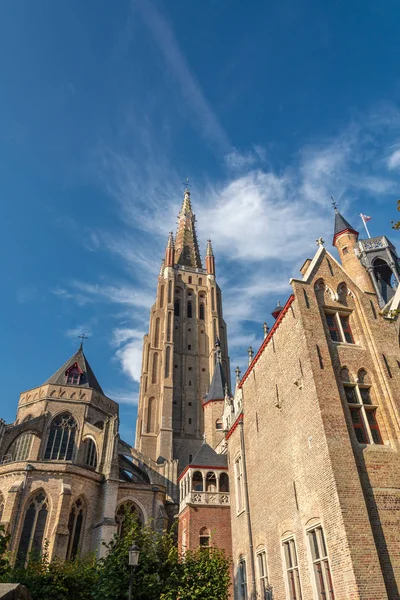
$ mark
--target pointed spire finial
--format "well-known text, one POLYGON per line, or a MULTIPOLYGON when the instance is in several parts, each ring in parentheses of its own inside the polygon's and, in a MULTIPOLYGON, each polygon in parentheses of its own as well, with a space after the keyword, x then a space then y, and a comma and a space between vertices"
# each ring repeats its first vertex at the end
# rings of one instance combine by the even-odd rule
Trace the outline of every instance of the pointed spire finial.
POLYGON ((266 322, 263 323, 263 324, 264 340, 267 336, 269 331, 269 328, 266 322))
POLYGON ((206 434, 204 431, 202 438, 203 436, 203 442, 201 443, 206 444, 206 434))
POLYGON ((241 381, 240 380, 241 371, 238 365, 235 370, 236 377, 236 381, 237 383, 241 381))
POLYGON ((169 235, 167 244, 167 248, 173 248, 174 246, 174 242, 173 231, 169 232, 169 235))
POLYGON ((319 246, 323 246, 325 242, 321 236, 320 238, 319 238, 315 240, 317 245, 319 246))
POLYGON ((213 251, 211 239, 208 239, 207 242, 206 252, 206 256, 214 256, 213 251))
POLYGON ((337 204, 334 198, 332 197, 334 196, 331 196, 331 200, 332 206, 335 212, 338 212, 337 204))
POLYGON ((164 257, 161 261, 159 276, 163 276, 165 265, 165 261, 164 257))
POLYGON ((249 365, 250 365, 253 359, 253 350, 251 346, 249 346, 248 351, 248 355, 249 365))

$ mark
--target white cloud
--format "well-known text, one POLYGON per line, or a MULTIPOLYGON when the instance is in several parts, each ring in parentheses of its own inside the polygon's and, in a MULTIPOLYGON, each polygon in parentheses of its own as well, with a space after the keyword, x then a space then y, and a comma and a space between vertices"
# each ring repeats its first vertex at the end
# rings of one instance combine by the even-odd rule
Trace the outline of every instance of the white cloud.
POLYGON ((122 369, 134 382, 139 382, 141 373, 143 340, 144 332, 135 329, 123 328, 114 329, 113 336, 113 343, 119 347, 115 355, 117 359, 121 364, 122 369))
POLYGON ((400 149, 397 149, 399 150, 395 150, 388 158, 387 161, 387 165, 389 170, 395 170, 400 168, 400 149))
POLYGON ((149 309, 153 301, 153 296, 146 292, 141 287, 130 285, 120 285, 91 284, 75 280, 72 284, 73 287, 81 292, 90 301, 94 302, 100 300, 111 303, 120 304, 124 304, 139 308, 149 309))
POLYGON ((119 404, 124 404, 128 405, 137 406, 138 402, 138 397, 139 395, 137 389, 136 391, 128 389, 122 388, 124 389, 111 389, 107 390, 106 395, 113 400, 119 404))

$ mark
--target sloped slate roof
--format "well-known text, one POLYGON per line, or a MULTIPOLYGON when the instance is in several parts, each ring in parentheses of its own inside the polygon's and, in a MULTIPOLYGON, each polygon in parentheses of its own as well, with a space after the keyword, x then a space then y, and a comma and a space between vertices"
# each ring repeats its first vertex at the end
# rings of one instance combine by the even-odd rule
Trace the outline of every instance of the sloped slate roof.
POLYGON ((77 363, 82 372, 79 385, 75 386, 78 387, 91 388, 99 392, 103 395, 105 395, 86 358, 83 351, 82 347, 63 365, 44 383, 47 384, 66 385, 66 371, 75 363, 77 363))
POLYGON ((203 443, 199 450, 193 459, 189 466, 200 467, 227 467, 227 456, 224 454, 219 454, 214 451, 207 443, 203 443))
POLYGON ((337 211, 335 213, 334 235, 335 236, 340 233, 347 230, 348 229, 352 231, 356 231, 342 215, 337 211))
POLYGON ((225 398, 225 386, 226 382, 221 362, 218 358, 215 365, 214 372, 209 391, 203 400, 204 404, 205 403, 211 400, 221 400, 225 398))

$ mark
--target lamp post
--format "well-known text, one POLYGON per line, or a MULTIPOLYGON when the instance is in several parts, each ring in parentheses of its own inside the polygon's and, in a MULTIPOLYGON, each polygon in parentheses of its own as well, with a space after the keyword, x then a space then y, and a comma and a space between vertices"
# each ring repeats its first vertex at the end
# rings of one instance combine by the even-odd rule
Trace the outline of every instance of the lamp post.
POLYGON ((134 571, 138 565, 140 552, 139 548, 134 541, 129 550, 129 566, 131 567, 130 574, 129 589, 128 600, 132 600, 132 591, 133 577, 134 571))

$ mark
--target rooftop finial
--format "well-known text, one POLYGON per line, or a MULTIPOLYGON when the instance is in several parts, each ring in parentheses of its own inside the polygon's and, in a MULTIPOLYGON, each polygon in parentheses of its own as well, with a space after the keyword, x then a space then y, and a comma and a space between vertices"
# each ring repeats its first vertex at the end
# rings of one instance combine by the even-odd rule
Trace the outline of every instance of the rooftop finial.
POLYGON ((337 204, 334 198, 332 197, 334 196, 331 196, 331 200, 332 206, 335 212, 337 212, 338 211, 337 204))
POLYGON ((266 322, 263 323, 263 324, 264 340, 267 336, 269 331, 269 328, 266 322))
POLYGON ((251 346, 249 346, 248 351, 248 359, 249 365, 250 365, 253 359, 253 350, 251 346))
POLYGON ((89 339, 88 336, 87 336, 83 333, 79 335, 78 338, 81 339, 80 348, 81 351, 83 348, 83 344, 85 340, 89 339))
POLYGON ((215 344, 216 360, 217 362, 221 362, 221 346, 219 338, 217 338, 215 344))
POLYGON ((208 239, 207 242, 206 252, 206 256, 214 256, 213 251, 211 240, 212 239, 208 239))
POLYGON ((235 370, 236 377, 236 381, 239 382, 240 380, 241 371, 238 365, 235 370))
POLYGON ((169 232, 169 235, 167 244, 167 248, 172 248, 174 247, 174 243, 173 232, 171 232, 173 231, 169 232))

